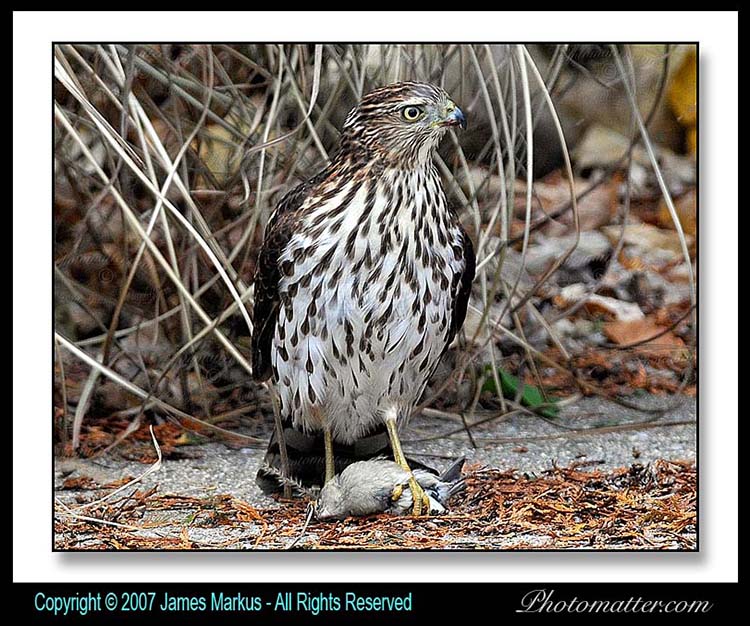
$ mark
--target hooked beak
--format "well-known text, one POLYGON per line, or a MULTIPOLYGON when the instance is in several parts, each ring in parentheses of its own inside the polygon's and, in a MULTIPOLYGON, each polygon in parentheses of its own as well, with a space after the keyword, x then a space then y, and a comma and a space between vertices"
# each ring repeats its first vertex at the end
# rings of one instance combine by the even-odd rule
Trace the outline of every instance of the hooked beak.
POLYGON ((445 117, 440 125, 447 126, 460 126, 464 131, 467 127, 467 123, 466 118, 464 114, 459 107, 454 105, 454 107, 445 117))

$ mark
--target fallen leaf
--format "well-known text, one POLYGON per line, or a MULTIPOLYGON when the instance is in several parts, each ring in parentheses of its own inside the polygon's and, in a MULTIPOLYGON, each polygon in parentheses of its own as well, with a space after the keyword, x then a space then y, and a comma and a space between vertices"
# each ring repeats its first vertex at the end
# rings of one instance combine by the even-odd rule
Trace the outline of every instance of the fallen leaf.
POLYGON ((640 320, 607 322, 603 326, 603 332, 611 341, 621 346, 627 346, 632 344, 639 343, 637 347, 639 352, 656 356, 680 356, 686 348, 683 340, 665 327, 657 324, 651 317, 640 320))
MULTIPOLYGON (((682 251, 680 239, 676 231, 662 229, 650 224, 641 223, 639 224, 627 224, 624 235, 624 244, 650 250, 657 249, 666 250, 681 255, 682 251)), ((613 245, 619 240, 622 230, 621 225, 605 227, 601 229, 609 238, 613 245)), ((686 240, 689 247, 694 244, 694 237, 687 233, 686 240)))
POLYGON ((672 77, 668 90, 668 101, 678 123, 687 129, 688 149, 691 154, 696 153, 695 132, 697 120, 697 60, 695 48, 692 47, 672 77))
POLYGON ((78 477, 67 478, 63 483, 62 488, 66 490, 92 490, 100 488, 91 476, 80 476, 78 477))
MULTIPOLYGON (((691 189, 686 193, 679 197, 674 199, 674 205, 684 232, 695 237, 697 230, 697 222, 696 189, 691 189)), ((666 203, 662 197, 659 206, 658 221, 660 226, 666 229, 670 229, 674 230, 675 226, 666 203)))
MULTIPOLYGON (((520 402, 522 405, 538 410, 539 413, 547 417, 552 418, 557 417, 559 410, 554 404, 556 400, 552 398, 545 400, 544 395, 540 389, 532 385, 522 383, 518 378, 498 367, 497 371, 504 397, 514 398, 518 395, 519 387, 521 387, 520 402)), ((487 377, 482 390, 497 394, 497 390, 494 377, 492 375, 492 366, 489 364, 485 366, 487 377)))
POLYGON ((565 308, 585 298, 586 302, 584 308, 591 313, 602 313, 623 322, 643 319, 644 315, 638 304, 618 300, 614 298, 593 294, 588 294, 586 286, 580 283, 565 286, 554 299, 554 303, 560 308, 565 308))

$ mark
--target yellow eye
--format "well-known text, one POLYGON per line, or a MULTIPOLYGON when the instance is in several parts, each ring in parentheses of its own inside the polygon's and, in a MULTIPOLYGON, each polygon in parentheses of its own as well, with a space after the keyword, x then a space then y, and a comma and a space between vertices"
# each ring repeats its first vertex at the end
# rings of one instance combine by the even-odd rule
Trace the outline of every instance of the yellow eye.
POLYGON ((402 109, 402 116, 406 121, 413 122, 419 119, 423 114, 423 109, 417 106, 407 106, 402 109))

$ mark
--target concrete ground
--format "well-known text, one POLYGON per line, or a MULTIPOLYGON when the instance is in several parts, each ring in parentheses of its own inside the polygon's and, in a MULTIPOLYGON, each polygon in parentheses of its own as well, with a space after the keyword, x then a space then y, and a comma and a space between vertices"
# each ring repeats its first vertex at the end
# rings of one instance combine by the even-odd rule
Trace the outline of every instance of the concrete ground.
MULTIPOLYGON (((469 463, 504 470, 515 470, 532 478, 554 466, 565 467, 575 464, 587 468, 605 470, 629 466, 634 463, 646 464, 659 459, 689 461, 696 460, 696 404, 694 398, 645 398, 637 401, 651 407, 677 404, 664 414, 640 413, 600 399, 586 398, 564 409, 554 423, 534 416, 519 415, 473 427, 474 449, 460 421, 445 417, 416 417, 403 435, 406 453, 440 470, 459 455, 467 455, 469 463), (434 437, 459 429, 458 433, 438 439, 434 437), (588 433, 573 429, 591 429, 588 433)), ((262 494, 255 484, 254 477, 264 453, 264 447, 233 449, 221 443, 212 442, 188 447, 192 458, 176 460, 165 459, 160 470, 148 476, 138 486, 139 490, 158 485, 158 493, 203 498, 227 493, 259 509, 270 510, 282 506, 279 502, 262 494)), ((143 473, 147 466, 122 459, 115 454, 96 459, 57 459, 55 466, 56 495, 62 502, 73 505, 79 491, 60 488, 66 478, 89 477, 100 485, 143 473)), ((513 547, 506 537, 500 543, 486 537, 481 540, 489 547, 513 547)), ((206 533, 210 539, 219 540, 221 530, 206 533)), ((480 420, 486 416, 478 415, 473 419, 480 420)))

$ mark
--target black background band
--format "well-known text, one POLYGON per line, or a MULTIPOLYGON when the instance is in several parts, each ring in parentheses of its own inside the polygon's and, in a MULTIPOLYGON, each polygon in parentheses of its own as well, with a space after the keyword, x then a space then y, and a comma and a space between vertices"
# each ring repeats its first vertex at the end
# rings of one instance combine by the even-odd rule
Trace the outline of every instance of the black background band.
POLYGON ((571 615, 587 623, 590 616, 600 621, 612 615, 646 616, 668 622, 693 616, 714 617, 734 614, 738 600, 739 585, 733 584, 690 583, 509 583, 438 583, 348 584, 252 583, 74 584, 48 584, 22 583, 14 585, 14 615, 21 619, 28 618, 32 624, 222 624, 392 624, 460 624, 469 619, 478 623, 500 623, 499 619, 525 620, 551 619, 558 615, 571 615), (352 594, 363 603, 369 598, 411 598, 410 607, 399 610, 354 610, 346 604, 347 594, 352 594), (85 616, 77 612, 55 615, 44 607, 54 607, 54 598, 73 598, 78 597, 100 598, 89 603, 91 609, 85 616), (165 595, 181 603, 193 603, 193 611, 162 611, 165 595), (239 610, 222 611, 212 608, 212 595, 239 610), (129 611, 122 609, 125 603, 140 605, 129 611), (114 609, 105 607, 106 598, 114 609), (150 601, 151 609, 143 609, 150 601))

